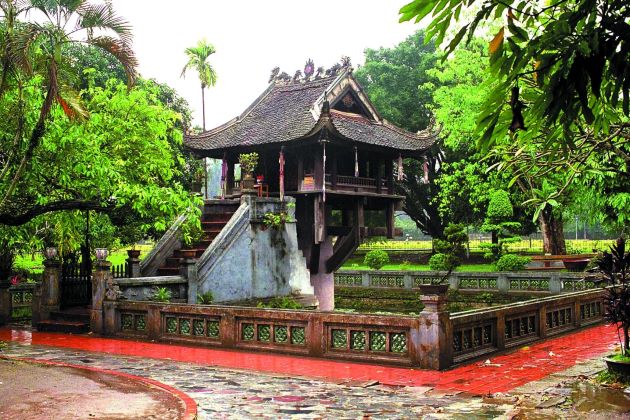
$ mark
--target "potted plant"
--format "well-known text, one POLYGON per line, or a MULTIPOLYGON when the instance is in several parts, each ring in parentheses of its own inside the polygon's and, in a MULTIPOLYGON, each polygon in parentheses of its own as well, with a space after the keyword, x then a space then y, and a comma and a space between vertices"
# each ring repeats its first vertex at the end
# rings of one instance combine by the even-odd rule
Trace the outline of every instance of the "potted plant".
POLYGON ((614 245, 610 247, 610 252, 604 252, 601 258, 597 260, 595 270, 601 274, 596 281, 608 286, 605 291, 604 301, 605 307, 604 319, 609 323, 616 326, 619 333, 621 349, 620 353, 605 358, 609 371, 621 374, 625 376, 630 376, 630 252, 626 252, 624 238, 619 238, 614 245))
POLYGON ((252 191, 255 183, 255 180, 253 176, 253 172, 257 166, 259 157, 258 153, 252 152, 254 153, 240 154, 239 157, 239 163, 241 167, 242 178, 241 183, 241 187, 243 191, 252 191))
POLYGON ((203 181, 205 173, 204 172, 204 168, 200 167, 194 172, 193 177, 191 184, 191 191, 194 193, 200 193, 202 189, 203 181))

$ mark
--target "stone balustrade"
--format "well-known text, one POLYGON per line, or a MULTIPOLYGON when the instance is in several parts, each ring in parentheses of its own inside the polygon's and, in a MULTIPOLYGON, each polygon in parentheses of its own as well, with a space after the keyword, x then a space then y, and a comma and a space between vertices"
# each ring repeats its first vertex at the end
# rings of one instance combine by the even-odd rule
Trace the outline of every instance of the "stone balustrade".
POLYGON ((335 273, 335 285, 347 287, 393 288, 415 289, 425 285, 443 282, 448 283, 451 289, 460 290, 512 292, 539 292, 556 293, 569 292, 593 289, 597 287, 593 281, 585 277, 584 273, 556 272, 452 272, 426 271, 340 270, 335 273))

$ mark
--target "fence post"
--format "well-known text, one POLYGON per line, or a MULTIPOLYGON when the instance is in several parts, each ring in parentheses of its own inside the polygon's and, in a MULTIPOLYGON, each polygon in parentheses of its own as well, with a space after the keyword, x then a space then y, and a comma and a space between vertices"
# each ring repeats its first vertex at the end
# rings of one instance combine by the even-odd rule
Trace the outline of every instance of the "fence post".
POLYGON ((141 277, 140 264, 140 260, 139 258, 140 250, 127 250, 128 255, 127 262, 127 274, 130 278, 134 278, 141 277))
POLYGON ((424 305, 424 309, 420 314, 418 337, 419 344, 416 348, 417 356, 421 368, 427 369, 440 370, 449 367, 452 363, 452 325, 448 311, 446 311, 446 294, 440 295, 425 295, 421 296, 421 300, 424 305))
POLYGON ((187 279, 187 302, 190 304, 197 304, 198 283, 197 274, 196 260, 191 258, 183 258, 180 263, 180 275, 186 279, 187 279))
POLYGON ((4 282, 0 284, 0 325, 3 325, 7 323, 11 320, 12 312, 12 298, 11 294, 9 290, 10 285, 7 281, 6 285, 4 282))
POLYGON ((43 274, 41 296, 40 312, 39 316, 40 320, 47 320, 50 316, 50 312, 59 310, 60 304, 60 291, 61 269, 61 261, 54 259, 46 259, 43 263, 45 268, 43 274))
POLYGON ((105 298, 108 287, 113 284, 113 276, 111 272, 111 263, 105 260, 98 260, 96 263, 96 270, 92 277, 92 306, 90 312, 90 325, 92 333, 101 334, 104 332, 104 319, 103 302, 105 298))
POLYGON ((551 273, 551 275, 549 281, 549 291, 552 293, 557 294, 562 292, 562 282, 558 273, 551 273))
POLYGON ((368 272, 363 272, 361 273, 362 279, 362 287, 370 287, 370 273, 368 272))
POLYGON ((510 288, 510 281, 506 274, 504 273, 498 273, 497 280, 497 287, 500 292, 509 292, 510 288))
POLYGON ((42 296, 42 283, 36 283, 32 291, 31 312, 31 326, 36 327, 41 320, 42 296))
POLYGON ((413 281, 412 276, 408 273, 404 273, 403 276, 404 288, 407 289, 412 289, 413 287, 413 281))
POLYGON ((456 273, 452 272, 448 277, 449 287, 454 290, 458 290, 459 288, 459 277, 456 273))

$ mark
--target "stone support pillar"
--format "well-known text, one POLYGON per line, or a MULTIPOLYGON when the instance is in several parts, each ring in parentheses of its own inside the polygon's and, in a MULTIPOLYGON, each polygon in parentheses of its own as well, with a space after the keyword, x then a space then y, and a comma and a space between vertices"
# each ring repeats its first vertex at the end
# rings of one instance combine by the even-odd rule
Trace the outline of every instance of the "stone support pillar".
POLYGON ((314 292, 319 302, 319 310, 324 311, 330 311, 334 310, 334 273, 326 273, 326 261, 333 255, 333 248, 331 238, 326 236, 320 247, 319 269, 316 274, 311 274, 311 283, 314 288, 314 292))
POLYGON ((113 276, 111 272, 111 262, 100 260, 96 262, 96 269, 92 277, 92 304, 90 312, 90 325, 92 333, 100 334, 104 334, 104 316, 103 303, 105 299, 107 290, 113 288, 113 276))
POLYGON ((187 291, 187 301, 189 304, 193 304, 197 303, 197 297, 198 289, 196 260, 191 258, 183 258, 180 263, 180 275, 187 279, 188 284, 187 291))
POLYGON ((450 321, 449 313, 446 309, 446 295, 422 295, 421 300, 424 305, 424 310, 420 313, 419 328, 417 339, 419 345, 416 346, 417 357, 420 367, 426 369, 441 370, 449 367, 452 363, 452 325, 450 321))
POLYGON ((39 316, 40 320, 47 320, 50 316, 50 312, 59 310, 60 308, 61 297, 60 293, 61 271, 61 262, 57 260, 49 260, 44 260, 44 269, 41 290, 40 312, 39 316))

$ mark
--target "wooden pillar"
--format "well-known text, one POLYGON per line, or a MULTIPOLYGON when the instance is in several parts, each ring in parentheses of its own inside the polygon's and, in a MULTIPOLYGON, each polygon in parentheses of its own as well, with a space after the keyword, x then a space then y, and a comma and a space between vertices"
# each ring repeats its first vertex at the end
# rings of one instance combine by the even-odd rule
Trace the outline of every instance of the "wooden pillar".
POLYGON ((323 150, 321 147, 315 149, 314 158, 314 165, 313 169, 314 173, 314 181, 316 190, 321 190, 323 186, 324 175, 323 158, 323 150))
POLYGON ((377 192, 378 194, 382 193, 382 180, 383 176, 382 165, 382 161, 383 160, 379 159, 376 162, 377 175, 376 178, 376 186, 377 192))
POLYGON ((364 214, 364 206, 363 197, 356 199, 355 204, 353 218, 353 225, 359 233, 360 237, 364 237, 362 230, 365 225, 364 214))
POLYGON ((331 185, 332 189, 336 189, 337 184, 338 164, 337 154, 336 151, 331 150, 331 185))
POLYGON ((298 152, 297 163, 297 180, 298 178, 297 190, 300 191, 302 190, 304 177, 304 164, 303 157, 300 152, 299 154, 298 152))
POLYGON ((393 166, 393 161, 390 159, 386 159, 385 164, 385 169, 387 181, 387 185, 388 193, 390 195, 394 193, 394 187, 393 166))
POLYGON ((235 179, 234 170, 235 163, 229 158, 228 159, 228 168, 226 176, 226 195, 230 195, 233 194, 234 184, 235 179))
POLYGON ((393 239, 394 235, 394 215, 395 205, 394 201, 389 200, 391 201, 387 203, 386 214, 387 237, 387 238, 392 239, 393 239))

